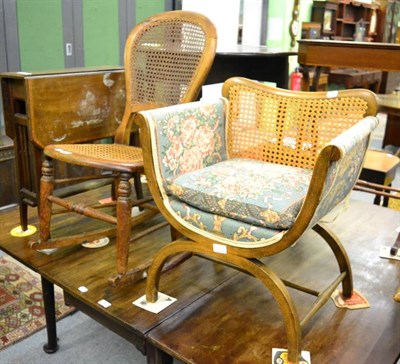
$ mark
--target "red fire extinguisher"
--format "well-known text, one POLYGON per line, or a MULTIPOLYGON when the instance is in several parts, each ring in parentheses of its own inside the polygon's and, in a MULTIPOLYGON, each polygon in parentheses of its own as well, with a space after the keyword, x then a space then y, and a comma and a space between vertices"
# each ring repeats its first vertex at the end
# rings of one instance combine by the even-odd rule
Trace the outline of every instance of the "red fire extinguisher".
POLYGON ((291 90, 300 91, 301 89, 301 87, 302 73, 301 73, 299 68, 297 67, 294 72, 291 73, 290 78, 290 88, 291 90))

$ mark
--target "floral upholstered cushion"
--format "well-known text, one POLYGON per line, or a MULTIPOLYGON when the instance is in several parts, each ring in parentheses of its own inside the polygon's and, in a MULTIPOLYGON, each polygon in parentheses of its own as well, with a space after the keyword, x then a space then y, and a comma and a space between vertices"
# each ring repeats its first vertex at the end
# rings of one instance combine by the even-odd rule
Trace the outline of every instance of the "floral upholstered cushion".
POLYGON ((169 202, 171 207, 178 216, 188 223, 197 228, 236 242, 242 242, 248 245, 248 243, 262 243, 262 247, 266 245, 266 241, 271 244, 281 239, 283 235, 284 231, 266 228, 249 224, 245 222, 218 215, 199 209, 173 197, 170 197, 169 202))
POLYGON ((312 174, 312 170, 245 159, 231 159, 191 172, 183 174, 175 179, 168 187, 168 192, 177 198, 199 209, 254 225, 275 229, 287 229, 292 226, 299 212, 306 194, 312 174))

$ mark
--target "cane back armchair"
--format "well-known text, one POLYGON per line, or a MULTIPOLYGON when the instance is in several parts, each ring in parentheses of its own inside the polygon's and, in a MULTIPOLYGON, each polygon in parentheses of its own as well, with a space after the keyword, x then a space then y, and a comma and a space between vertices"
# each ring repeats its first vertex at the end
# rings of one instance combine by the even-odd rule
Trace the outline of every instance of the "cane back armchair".
POLYGON ((148 271, 146 297, 147 302, 156 302, 162 267, 168 257, 181 252, 191 252, 234 267, 259 279, 272 294, 282 313, 287 334, 289 360, 297 363, 301 347, 301 329, 327 300, 341 282, 344 297, 351 297, 353 289, 351 267, 346 252, 336 236, 318 222, 349 194, 360 173, 371 132, 377 126, 375 94, 368 90, 346 90, 335 92, 298 92, 274 88, 243 78, 231 78, 224 83, 222 91, 224 97, 213 101, 205 101, 141 112, 136 115, 136 121, 140 127, 146 174, 151 192, 158 207, 166 218, 183 236, 163 247, 156 255, 148 271), (339 273, 327 288, 319 292, 280 279, 260 258, 273 255, 290 247, 307 229, 313 229, 326 241, 338 263, 339 273), (300 320, 286 285, 317 296, 309 312, 300 320))
POLYGON ((152 16, 139 24, 133 29, 127 39, 125 49, 125 60, 126 103, 123 119, 116 132, 113 144, 60 144, 47 146, 44 150, 45 158, 42 169, 39 212, 40 216, 40 240, 32 243, 32 247, 37 250, 62 247, 79 244, 106 236, 116 235, 117 255, 117 275, 111 280, 115 284, 119 283, 123 277, 127 277, 128 249, 132 227, 154 216, 158 211, 149 199, 143 198, 140 177, 143 170, 142 150, 138 147, 129 145, 134 129, 132 121, 135 113, 142 110, 188 102, 195 100, 210 69, 215 55, 216 45, 216 31, 214 25, 203 15, 187 11, 171 11, 152 16), (80 203, 72 203, 56 196, 53 192, 54 186, 65 181, 55 179, 54 174, 53 160, 112 172, 115 179, 115 197, 110 204, 85 206, 80 203), (110 223, 113 227, 70 236, 51 238, 51 220, 53 213, 52 204, 57 204, 68 212, 73 212, 110 223), (99 210, 99 207, 107 207, 116 204, 116 216, 99 210), (133 176, 137 200, 132 198, 130 180, 133 176), (142 212, 136 216, 131 217, 132 206, 138 206, 142 212))

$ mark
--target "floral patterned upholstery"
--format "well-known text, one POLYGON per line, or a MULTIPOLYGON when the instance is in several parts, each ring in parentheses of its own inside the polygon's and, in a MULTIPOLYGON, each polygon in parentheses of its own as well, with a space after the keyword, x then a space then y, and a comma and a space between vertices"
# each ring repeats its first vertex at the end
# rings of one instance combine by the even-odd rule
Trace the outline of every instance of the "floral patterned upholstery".
POLYGON ((161 167, 160 171, 164 184, 168 185, 172 180, 181 174, 203 168, 226 159, 224 132, 225 125, 224 106, 224 100, 220 99, 212 103, 206 103, 179 105, 169 108, 161 109, 156 121, 158 149, 161 167))
POLYGON ((214 214, 192 206, 180 200, 173 197, 170 197, 168 202, 179 218, 183 219, 184 221, 197 228, 211 233, 223 238, 231 239, 233 241, 246 243, 253 242, 261 243, 263 245, 271 244, 280 239, 285 232, 285 231, 259 227, 245 222, 214 214))
POLYGON ((362 166, 367 148, 369 143, 369 136, 372 130, 374 130, 378 124, 378 120, 374 117, 367 117, 331 141, 330 145, 335 145, 341 152, 341 156, 340 161, 332 162, 329 168, 327 177, 321 200, 311 221, 309 226, 311 227, 332 210, 333 207, 338 205, 351 191, 355 184, 361 172, 362 166))
POLYGON ((175 179, 168 189, 171 194, 177 198, 203 210, 258 226, 266 227, 274 229, 287 229, 292 226, 300 210, 302 203, 307 192, 312 173, 312 170, 245 159, 230 159, 205 168, 184 174, 175 179))

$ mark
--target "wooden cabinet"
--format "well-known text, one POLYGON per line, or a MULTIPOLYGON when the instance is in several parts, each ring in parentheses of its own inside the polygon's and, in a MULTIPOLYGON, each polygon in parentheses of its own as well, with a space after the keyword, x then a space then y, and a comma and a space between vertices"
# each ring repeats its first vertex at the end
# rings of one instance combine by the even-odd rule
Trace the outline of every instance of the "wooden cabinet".
POLYGON ((338 8, 338 3, 334 0, 314 0, 312 8, 311 21, 316 22, 321 24, 321 39, 333 39, 335 35, 336 31, 336 15, 338 8))
POLYGON ((356 39, 356 32, 357 24, 364 27, 364 39, 358 39, 359 41, 363 41, 369 36, 370 30, 372 11, 372 5, 358 2, 354 1, 343 0, 338 3, 338 8, 336 22, 336 30, 335 39, 340 40, 352 40, 356 39))
POLYGON ((352 0, 326 1, 314 0, 312 10, 311 21, 318 22, 322 24, 321 38, 339 40, 346 40, 371 41, 375 40, 376 35, 378 15, 376 5, 352 0), (361 26, 364 26, 365 32, 363 37, 356 37, 357 27, 361 26))

